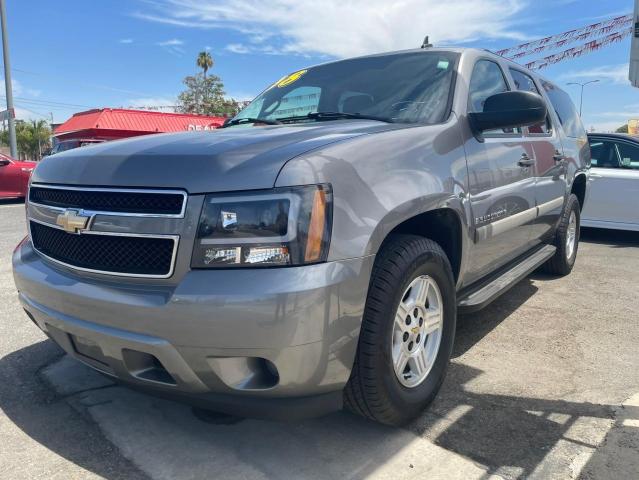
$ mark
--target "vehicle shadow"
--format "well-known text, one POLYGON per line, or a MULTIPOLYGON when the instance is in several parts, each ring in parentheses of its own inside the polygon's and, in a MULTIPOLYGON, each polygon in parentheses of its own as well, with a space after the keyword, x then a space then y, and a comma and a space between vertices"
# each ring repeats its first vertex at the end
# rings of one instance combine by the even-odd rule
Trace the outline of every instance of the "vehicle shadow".
MULTIPOLYGON (((388 474, 388 469, 401 467, 405 472, 387 478, 411 478, 407 473, 415 462, 413 474, 421 476, 419 468, 453 468, 449 461, 470 461, 488 468, 473 478, 486 478, 493 472, 508 478, 523 478, 546 467, 541 463, 559 449, 584 448, 591 454, 588 464, 594 467, 605 465, 605 458, 597 458, 596 447, 602 443, 614 416, 614 406, 473 392, 466 385, 482 375, 482 371, 454 360, 440 395, 424 415, 405 429, 381 426, 345 412, 303 422, 287 423, 247 420, 231 424, 213 424, 197 419, 188 407, 142 394, 117 386, 95 390, 74 400, 51 395, 43 401, 47 404, 58 403, 68 408, 67 401, 88 402, 108 432, 108 437, 125 446, 127 456, 141 455, 159 468, 168 461, 177 479, 188 472, 190 477, 243 478, 364 478, 377 474, 388 474), (599 424, 600 436, 589 433, 579 436, 579 432, 592 423, 599 424)), ((20 429, 45 447, 90 471, 107 479, 121 478, 113 466, 107 468, 97 452, 79 438, 69 438, 67 426, 59 425, 61 420, 42 413, 42 406, 17 382, 0 396, 0 408, 20 429)), ((52 355, 53 342, 45 341, 25 348, 0 359, 0 378, 4 378, 19 365, 41 360, 52 355)), ((631 412, 634 424, 639 420, 639 408, 631 412)), ((451 469, 449 478, 461 478, 451 469)), ((96 434, 87 425, 87 435, 96 434)), ((34 375, 27 367, 23 375, 34 375)), ((615 431, 617 437, 624 432, 615 431)))
POLYGON ((610 246, 614 248, 639 247, 639 231, 627 231, 607 229, 591 228, 582 227, 580 231, 580 242, 592 243, 610 246))
MULTIPOLYGON (((112 480, 130 478, 134 480, 147 478, 137 468, 121 457, 103 437, 97 426, 79 417, 76 411, 39 378, 39 370, 63 356, 63 352, 53 341, 45 340, 13 352, 0 359, 0 410, 24 432, 38 443, 79 466, 100 476, 112 480)), ((0 464, 0 475, 4 478, 16 478, 11 474, 0 464)), ((39 469, 28 472, 34 476, 39 469)))
POLYGON ((0 198, 0 206, 5 205, 7 205, 24 204, 25 202, 24 198, 18 198, 4 199, 0 198))
MULTIPOLYGON (((429 438, 437 445, 464 456, 489 467, 489 474, 497 474, 507 478, 526 478, 534 474, 540 478, 567 478, 568 468, 561 474, 557 468, 563 462, 570 463, 578 454, 587 459, 586 465, 576 468, 580 478, 601 478, 601 465, 605 465, 610 461, 611 451, 598 451, 597 447, 606 445, 608 437, 622 437, 626 434, 632 434, 635 442, 637 438, 636 427, 632 433, 628 422, 614 424, 615 406, 590 403, 471 392, 465 385, 482 375, 482 371, 463 364, 453 363, 449 377, 440 395, 417 425, 417 433, 429 438), (589 470, 598 470, 599 476, 589 477, 589 470)), ((626 464, 618 464, 614 467, 622 472, 637 468, 636 459, 626 458, 615 459, 626 464)), ((627 412, 635 421, 639 416, 639 407, 627 412)))
POLYGON ((526 278, 512 287, 494 302, 485 308, 477 312, 468 314, 462 314, 458 315, 455 343, 452 358, 460 357, 480 341, 538 291, 538 287, 535 286, 530 278, 526 278))

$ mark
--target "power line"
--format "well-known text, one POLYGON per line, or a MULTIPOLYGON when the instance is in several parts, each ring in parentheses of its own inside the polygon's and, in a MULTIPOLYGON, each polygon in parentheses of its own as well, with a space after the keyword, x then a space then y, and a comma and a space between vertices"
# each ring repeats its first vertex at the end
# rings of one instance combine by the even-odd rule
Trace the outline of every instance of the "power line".
MULTIPOLYGON (((29 104, 46 106, 50 107, 81 108, 93 109, 98 107, 86 105, 76 104, 61 102, 50 100, 39 99, 20 97, 13 97, 18 100, 24 103, 29 103, 29 104)), ((1 94, 0 98, 4 98, 1 94)))

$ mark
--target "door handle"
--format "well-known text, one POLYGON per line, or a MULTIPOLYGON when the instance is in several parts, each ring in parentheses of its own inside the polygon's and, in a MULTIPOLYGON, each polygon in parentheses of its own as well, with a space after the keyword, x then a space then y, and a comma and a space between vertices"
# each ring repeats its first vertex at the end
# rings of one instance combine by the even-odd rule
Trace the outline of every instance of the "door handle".
POLYGON ((518 165, 522 167, 528 167, 534 165, 535 161, 535 160, 531 158, 525 153, 524 152, 518 162, 518 165))
POLYGON ((553 156, 553 160, 558 163, 564 161, 567 157, 559 152, 560 151, 556 150, 554 155, 553 156))

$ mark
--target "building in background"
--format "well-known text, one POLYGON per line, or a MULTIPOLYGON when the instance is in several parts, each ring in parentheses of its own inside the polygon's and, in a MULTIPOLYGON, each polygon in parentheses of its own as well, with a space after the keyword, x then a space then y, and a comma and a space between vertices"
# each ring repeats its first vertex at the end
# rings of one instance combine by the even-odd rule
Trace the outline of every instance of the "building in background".
POLYGON ((223 124, 226 118, 220 117, 138 110, 104 108, 85 111, 74 114, 70 119, 54 128, 53 133, 53 152, 57 153, 68 148, 56 148, 57 144, 63 143, 72 148, 92 143, 157 133, 186 131, 193 130, 211 130, 217 128, 223 124))
POLYGON ((639 135, 639 119, 630 119, 628 122, 628 132, 626 133, 633 135, 639 135))

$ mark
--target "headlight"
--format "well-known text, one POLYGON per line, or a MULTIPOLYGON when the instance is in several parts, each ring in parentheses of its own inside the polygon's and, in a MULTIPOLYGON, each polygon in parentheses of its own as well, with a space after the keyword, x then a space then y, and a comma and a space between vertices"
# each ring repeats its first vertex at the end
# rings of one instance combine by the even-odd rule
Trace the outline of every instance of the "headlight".
POLYGON ((201 216, 192 261, 192 268, 218 268, 301 265, 325 261, 327 257, 332 219, 332 192, 329 185, 311 185, 313 186, 279 188, 271 190, 240 193, 206 195, 201 216))

